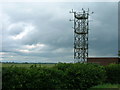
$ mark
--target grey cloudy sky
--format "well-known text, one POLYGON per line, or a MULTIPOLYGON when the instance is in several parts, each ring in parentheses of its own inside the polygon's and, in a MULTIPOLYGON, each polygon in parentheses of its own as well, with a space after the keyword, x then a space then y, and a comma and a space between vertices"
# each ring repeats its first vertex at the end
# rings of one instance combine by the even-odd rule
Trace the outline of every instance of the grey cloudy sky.
POLYGON ((73 23, 68 20, 73 18, 73 15, 68 12, 72 9, 78 11, 82 10, 81 9, 81 8, 88 9, 88 7, 92 13, 92 11, 95 13, 90 16, 90 21, 89 28, 90 26, 89 35, 89 57, 98 57, 105 56, 103 57, 112 56, 117 56, 118 50, 118 3, 116 2, 103 2, 105 3, 99 2, 58 2, 37 2, 33 3, 33 2, 29 3, 26 2, 22 3, 4 3, 0 4, 1 5, 0 14, 0 20, 2 20, 1 31, 0 38, 2 38, 2 43, 1 41, 2 48, 0 53, 1 55, 1 59, 4 61, 26 62, 74 62, 73 59, 73 32, 72 27, 73 23))

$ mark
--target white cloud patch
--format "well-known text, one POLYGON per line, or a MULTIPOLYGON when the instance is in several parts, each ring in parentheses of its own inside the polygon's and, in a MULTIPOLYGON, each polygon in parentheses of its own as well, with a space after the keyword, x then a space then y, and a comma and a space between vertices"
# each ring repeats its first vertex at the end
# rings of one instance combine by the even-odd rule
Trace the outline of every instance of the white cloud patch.
MULTIPOLYGON (((27 36, 28 33, 29 35, 30 31, 31 33, 33 29, 34 31, 34 27, 33 26, 28 24, 28 25, 25 26, 23 31, 17 34, 18 35, 10 36, 15 40, 23 39, 26 35, 27 36)), ((19 28, 18 26, 17 28, 19 28)), ((18 32, 19 32, 19 31, 18 30, 18 32)))
POLYGON ((42 49, 46 46, 43 44, 36 43, 38 44, 26 45, 25 44, 25 48, 31 49, 35 49, 38 48, 42 49))

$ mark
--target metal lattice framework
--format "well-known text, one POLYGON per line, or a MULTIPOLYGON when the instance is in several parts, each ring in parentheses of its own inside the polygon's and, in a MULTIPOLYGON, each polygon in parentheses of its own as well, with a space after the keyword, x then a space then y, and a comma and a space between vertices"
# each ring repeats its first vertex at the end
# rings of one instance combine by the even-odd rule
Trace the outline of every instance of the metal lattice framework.
POLYGON ((82 12, 76 12, 72 10, 73 11, 69 12, 74 14, 74 19, 70 21, 74 21, 74 28, 73 26, 74 32, 74 59, 76 59, 78 63, 79 62, 86 62, 87 61, 88 53, 88 35, 89 25, 88 21, 89 15, 89 8, 88 11, 86 11, 83 9, 82 8, 82 12))

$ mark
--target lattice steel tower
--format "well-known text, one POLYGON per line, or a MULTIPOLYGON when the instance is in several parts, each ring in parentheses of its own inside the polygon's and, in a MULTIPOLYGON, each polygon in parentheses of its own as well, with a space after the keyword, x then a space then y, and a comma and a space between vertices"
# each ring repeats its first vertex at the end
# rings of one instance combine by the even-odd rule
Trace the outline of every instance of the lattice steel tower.
POLYGON ((83 9, 82 8, 82 12, 77 12, 73 11, 73 8, 72 11, 69 12, 74 14, 74 16, 73 20, 69 20, 74 22, 74 28, 73 26, 74 32, 74 59, 78 60, 76 61, 79 62, 86 62, 87 61, 88 53, 88 35, 89 25, 88 21, 89 15, 89 8, 88 11, 86 11, 83 9))

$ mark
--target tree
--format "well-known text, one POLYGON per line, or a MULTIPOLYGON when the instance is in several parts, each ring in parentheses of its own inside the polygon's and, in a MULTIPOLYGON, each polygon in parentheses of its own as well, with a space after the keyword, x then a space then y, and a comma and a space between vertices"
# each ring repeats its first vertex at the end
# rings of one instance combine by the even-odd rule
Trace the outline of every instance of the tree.
POLYGON ((120 57, 120 49, 118 52, 118 56, 120 57))

